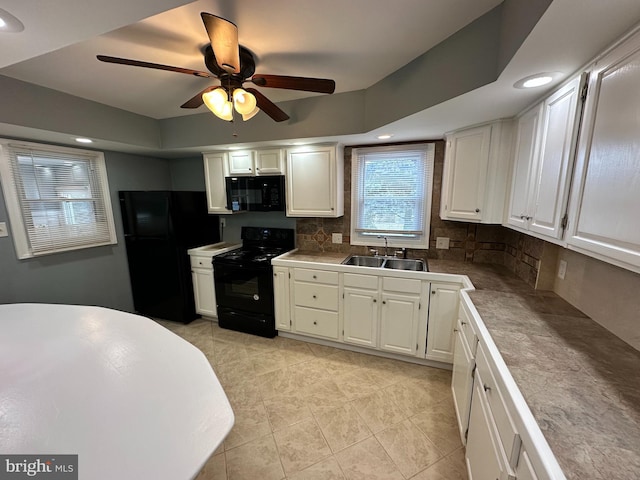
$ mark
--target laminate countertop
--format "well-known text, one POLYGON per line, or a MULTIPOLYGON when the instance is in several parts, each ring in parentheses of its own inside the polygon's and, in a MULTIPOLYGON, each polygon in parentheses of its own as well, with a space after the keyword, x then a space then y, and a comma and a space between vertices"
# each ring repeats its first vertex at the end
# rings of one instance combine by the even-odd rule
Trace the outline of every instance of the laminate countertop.
POLYGON ((468 276, 476 289, 469 294, 567 478, 585 480, 640 479, 640 353, 552 292, 534 290, 505 268, 497 265, 475 264, 433 260, 429 262, 431 272, 460 273, 468 276))
MULTIPOLYGON (((434 273, 460 274, 468 276, 476 290, 468 293, 472 300, 567 478, 585 480, 640 480, 640 353, 552 292, 535 290, 504 267, 496 265, 429 260, 429 270, 434 273)), ((297 252, 290 259, 338 264, 348 255, 331 253, 297 252)))

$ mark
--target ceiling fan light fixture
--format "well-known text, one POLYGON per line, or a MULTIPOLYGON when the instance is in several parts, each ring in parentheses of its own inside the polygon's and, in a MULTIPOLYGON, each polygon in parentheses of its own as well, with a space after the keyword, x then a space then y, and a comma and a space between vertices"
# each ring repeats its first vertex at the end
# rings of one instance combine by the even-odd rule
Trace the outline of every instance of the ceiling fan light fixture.
POLYGON ((242 114, 242 117, 243 121, 248 121, 260 112, 260 108, 259 108, 256 106, 250 113, 246 114, 242 114))
POLYGON ((233 100, 236 111, 242 115, 247 115, 251 113, 255 110, 257 103, 255 96, 241 88, 236 88, 233 92, 233 100))
POLYGON ((223 88, 219 87, 212 91, 204 93, 202 96, 203 101, 209 110, 218 117, 229 122, 233 119, 233 105, 231 101, 229 101, 227 91, 223 88))

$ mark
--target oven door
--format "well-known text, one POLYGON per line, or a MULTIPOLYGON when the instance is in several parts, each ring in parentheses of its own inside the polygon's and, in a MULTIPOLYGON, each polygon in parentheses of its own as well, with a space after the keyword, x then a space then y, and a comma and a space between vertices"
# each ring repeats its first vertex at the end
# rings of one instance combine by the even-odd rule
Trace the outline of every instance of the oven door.
POLYGON ((214 272, 216 299, 217 305, 240 312, 248 312, 269 315, 274 315, 273 282, 271 267, 257 267, 249 265, 240 266, 214 262, 214 272))

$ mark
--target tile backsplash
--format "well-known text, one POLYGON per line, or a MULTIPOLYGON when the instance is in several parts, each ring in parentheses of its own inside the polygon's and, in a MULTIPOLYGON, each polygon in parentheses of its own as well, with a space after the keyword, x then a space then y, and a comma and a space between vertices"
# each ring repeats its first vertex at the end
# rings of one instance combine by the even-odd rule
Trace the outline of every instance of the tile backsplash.
MULTIPOLYGON (((533 287, 535 287, 545 242, 511 230, 499 225, 489 225, 441 220, 439 216, 445 142, 440 140, 435 142, 434 176, 430 236, 430 248, 426 250, 409 250, 408 257, 452 260, 464 262, 491 263, 504 265, 533 287), (436 237, 448 237, 450 241, 450 249, 436 249, 436 237)), ((345 190, 344 194, 345 210, 344 216, 339 218, 298 218, 296 222, 296 233, 297 249, 308 251, 335 252, 345 253, 366 254, 370 251, 366 246, 350 246, 351 208, 351 147, 345 147, 345 190), (332 243, 332 233, 341 233, 343 242, 339 244, 332 243)))

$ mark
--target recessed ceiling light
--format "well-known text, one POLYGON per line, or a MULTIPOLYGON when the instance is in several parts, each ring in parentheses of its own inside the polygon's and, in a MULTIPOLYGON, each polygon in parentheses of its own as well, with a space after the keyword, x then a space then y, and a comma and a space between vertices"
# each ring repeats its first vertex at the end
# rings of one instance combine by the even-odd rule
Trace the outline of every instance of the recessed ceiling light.
POLYGON ((559 74, 545 73, 540 73, 538 74, 529 76, 522 79, 515 83, 513 87, 521 89, 534 88, 546 85, 554 80, 555 77, 559 76, 559 74))
POLYGON ((21 21, 14 16, 8 12, 0 8, 0 32, 9 32, 13 33, 20 32, 24 30, 24 26, 21 21))
POLYGON ((74 139, 76 140, 75 141, 79 143, 90 144, 88 143, 93 143, 93 140, 89 139, 90 138, 79 137, 74 139))
POLYGON ((389 139, 394 136, 391 134, 381 134, 383 135, 378 135, 377 138, 378 139, 382 140, 389 139))

